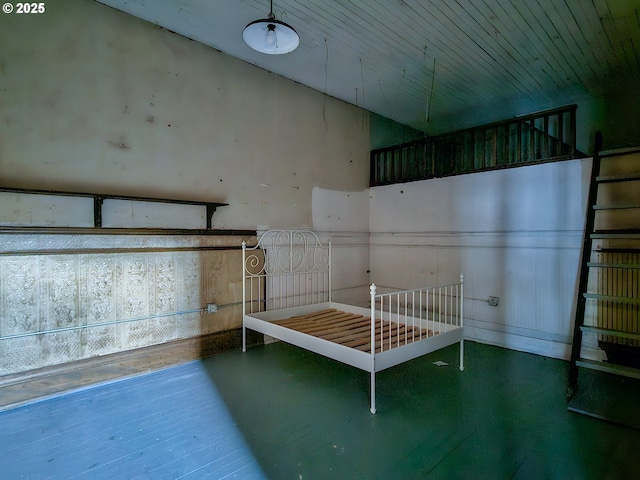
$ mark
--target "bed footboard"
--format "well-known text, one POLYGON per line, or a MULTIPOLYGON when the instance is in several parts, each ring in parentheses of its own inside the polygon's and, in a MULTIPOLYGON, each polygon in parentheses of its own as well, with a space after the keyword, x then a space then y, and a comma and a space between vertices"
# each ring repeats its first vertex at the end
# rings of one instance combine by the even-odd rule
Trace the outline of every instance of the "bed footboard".
POLYGON ((464 340, 463 331, 464 275, 461 274, 458 283, 440 286, 378 294, 376 284, 370 286, 371 306, 371 412, 376 413, 375 394, 375 376, 376 372, 459 342, 459 369, 464 371, 464 340))

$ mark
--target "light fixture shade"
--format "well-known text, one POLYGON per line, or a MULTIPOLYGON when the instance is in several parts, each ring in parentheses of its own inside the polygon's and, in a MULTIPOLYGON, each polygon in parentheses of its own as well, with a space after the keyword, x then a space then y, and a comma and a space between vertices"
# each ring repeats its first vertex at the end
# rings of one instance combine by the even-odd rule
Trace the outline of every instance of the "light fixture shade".
POLYGON ((274 18, 270 15, 271 18, 259 20, 249 23, 244 29, 242 35, 245 42, 248 46, 257 51, 262 53, 275 55, 288 53, 296 49, 299 44, 299 37, 296 31, 289 25, 274 18))

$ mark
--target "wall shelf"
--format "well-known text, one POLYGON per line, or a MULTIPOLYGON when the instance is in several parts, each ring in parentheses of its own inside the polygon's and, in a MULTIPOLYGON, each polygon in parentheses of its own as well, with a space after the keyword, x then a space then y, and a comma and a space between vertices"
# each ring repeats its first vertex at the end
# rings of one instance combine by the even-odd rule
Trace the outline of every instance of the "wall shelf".
MULTIPOLYGON (((59 197, 66 197, 87 198, 93 200, 93 228, 80 228, 85 233, 105 233, 109 231, 121 234, 125 231, 142 230, 148 234, 151 230, 165 232, 169 231, 175 233, 209 234, 213 232, 212 223, 212 217, 218 207, 227 206, 227 203, 177 199, 132 196, 126 195, 102 194, 77 192, 14 188, 8 187, 0 187, 0 192, 28 195, 43 195, 59 197), (206 224, 204 229, 158 228, 129 228, 105 227, 103 223, 103 208, 105 200, 117 200, 135 202, 172 204, 173 205, 203 206, 206 210, 206 224)), ((61 227, 51 227, 36 226, 32 227, 25 227, 31 230, 35 228, 42 229, 59 228, 61 227)))

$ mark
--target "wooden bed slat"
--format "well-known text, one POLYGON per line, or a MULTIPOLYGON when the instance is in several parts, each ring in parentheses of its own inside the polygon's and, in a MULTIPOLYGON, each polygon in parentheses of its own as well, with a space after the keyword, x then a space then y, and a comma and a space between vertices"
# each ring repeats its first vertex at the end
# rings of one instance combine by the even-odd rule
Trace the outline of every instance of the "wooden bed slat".
POLYGON ((350 314, 341 314, 343 315, 332 317, 320 322, 307 322, 290 324, 294 329, 311 333, 315 331, 318 335, 325 331, 339 329, 343 330, 352 324, 362 322, 364 317, 362 315, 350 314))
POLYGON ((370 334, 370 319, 365 317, 361 317, 359 322, 349 325, 351 326, 344 325, 345 328, 341 328, 335 327, 326 333, 321 335, 323 338, 332 340, 338 343, 343 343, 337 339, 343 339, 347 336, 351 336, 355 337, 360 336, 364 333, 366 334, 370 334))
MULTIPOLYGON (((277 325, 294 330, 365 352, 371 352, 371 319, 362 315, 344 312, 334 309, 326 309, 320 311, 281 320, 273 321, 277 325)), ((386 321, 381 322, 377 321, 375 334, 376 352, 386 350, 434 336, 438 333, 425 329, 421 329, 415 326, 386 321)))
POLYGON ((306 320, 319 319, 324 318, 325 316, 334 314, 338 310, 331 308, 333 309, 327 309, 312 313, 288 318, 280 320, 273 323, 277 323, 281 325, 284 325, 288 323, 296 323, 301 322, 306 320))
MULTIPOLYGON (((348 329, 355 329, 358 325, 369 324, 369 320, 361 315, 354 315, 352 316, 343 318, 339 321, 324 325, 320 325, 310 326, 306 328, 303 327, 300 331, 304 331, 307 333, 312 333, 316 336, 320 336, 329 335, 336 332, 343 332, 348 329)), ((298 329, 297 325, 295 328, 298 329)))
POLYGON ((362 315, 344 313, 335 314, 330 317, 312 321, 308 320, 292 321, 289 318, 287 322, 275 321, 273 323, 307 333, 318 332, 331 328, 345 328, 341 326, 357 322, 362 320, 362 315))

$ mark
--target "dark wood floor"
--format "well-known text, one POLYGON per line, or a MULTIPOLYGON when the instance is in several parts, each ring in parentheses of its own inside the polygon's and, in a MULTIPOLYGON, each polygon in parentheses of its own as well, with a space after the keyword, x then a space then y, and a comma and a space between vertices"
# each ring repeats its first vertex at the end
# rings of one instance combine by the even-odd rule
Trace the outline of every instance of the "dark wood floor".
POLYGON ((382 479, 399 478, 456 479, 613 479, 640 478, 636 460, 640 445, 640 431, 567 411, 565 395, 567 363, 466 341, 465 372, 457 370, 457 345, 378 373, 378 414, 371 415, 368 408, 368 374, 325 358, 281 343, 251 348, 245 353, 234 351, 124 380, 110 382, 0 412, 0 463, 7 478, 235 478, 308 479, 341 478, 382 479), (450 365, 439 367, 433 364, 440 359, 450 365))
MULTIPOLYGON (((102 356, 61 365, 48 367, 10 375, 0 376, 0 412, 41 399, 87 387, 148 373, 170 366, 212 356, 217 353, 238 349, 241 344, 241 332, 237 330, 188 339, 180 340, 120 353, 102 356)), ((251 342, 256 343, 259 339, 255 336, 249 336, 251 342)))

